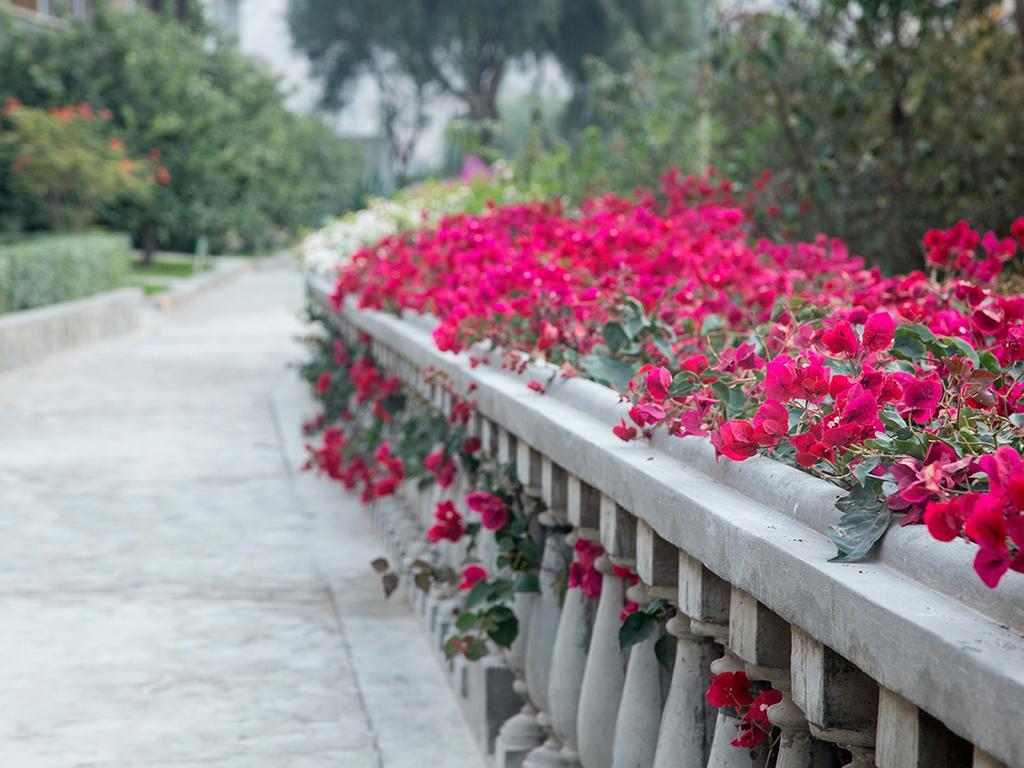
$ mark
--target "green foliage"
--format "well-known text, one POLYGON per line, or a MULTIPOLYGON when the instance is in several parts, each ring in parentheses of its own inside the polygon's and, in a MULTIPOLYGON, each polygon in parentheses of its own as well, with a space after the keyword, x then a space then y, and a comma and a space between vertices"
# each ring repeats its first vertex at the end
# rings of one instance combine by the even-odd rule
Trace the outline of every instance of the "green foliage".
POLYGON ((885 501, 879 498, 874 484, 869 482, 854 488, 852 492, 837 501, 835 506, 843 513, 839 521, 829 527, 829 535, 838 550, 838 555, 831 560, 835 562, 854 562, 865 557, 888 529, 893 519, 893 515, 885 501))
POLYGON ((82 102, 112 111, 112 125, 124 139, 128 153, 139 157, 157 149, 170 175, 170 184, 157 186, 146 204, 122 205, 106 213, 108 223, 173 249, 191 251, 198 236, 207 235, 214 250, 271 248, 292 236, 300 228, 321 226, 325 219, 355 205, 360 194, 362 172, 359 146, 335 136, 320 119, 296 116, 285 109, 279 83, 262 66, 225 45, 210 47, 205 36, 149 12, 100 11, 89 25, 76 25, 64 32, 32 33, 0 22, 0 36, 5 40, 0 55, 0 101, 14 96, 27 104, 45 106, 82 102))
POLYGON ((0 133, 0 161, 10 163, 10 190, 38 205, 46 213, 51 229, 80 231, 95 221, 103 207, 121 201, 143 202, 149 197, 154 179, 151 165, 126 156, 122 142, 109 134, 105 124, 87 105, 46 110, 12 105, 5 109, 2 122, 7 128, 0 133))
POLYGON ((996 6, 923 0, 878 0, 863 7, 845 0, 831 0, 813 6, 793 6, 791 11, 738 15, 721 21, 709 42, 706 60, 696 42, 680 46, 635 45, 624 68, 593 61, 587 87, 592 126, 548 148, 538 135, 522 154, 518 175, 540 193, 576 201, 597 193, 627 193, 637 186, 649 187, 671 165, 697 174, 710 164, 737 183, 740 192, 757 192, 756 222, 765 234, 809 239, 823 232, 843 238, 854 250, 891 271, 921 267, 920 237, 927 229, 967 218, 983 229, 1006 230, 1020 209, 1024 194, 1024 61, 1020 36, 996 6))
POLYGON ((131 252, 127 236, 113 234, 88 233, 70 235, 40 236, 0 247, 0 312, 10 312, 69 300, 112 289, 124 284, 129 268, 131 252))

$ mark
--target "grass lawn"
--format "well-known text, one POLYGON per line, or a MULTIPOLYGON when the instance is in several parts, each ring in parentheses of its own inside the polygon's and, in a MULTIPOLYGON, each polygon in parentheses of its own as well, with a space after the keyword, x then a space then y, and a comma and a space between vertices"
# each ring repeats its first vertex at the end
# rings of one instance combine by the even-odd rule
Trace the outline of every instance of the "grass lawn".
MULTIPOLYGON (((186 278, 193 276, 194 258, 187 254, 181 254, 161 252, 155 254, 153 262, 148 265, 144 265, 138 260, 132 262, 132 271, 133 275, 145 277, 186 278)), ((212 269, 212 264, 207 260, 204 270, 212 269)))

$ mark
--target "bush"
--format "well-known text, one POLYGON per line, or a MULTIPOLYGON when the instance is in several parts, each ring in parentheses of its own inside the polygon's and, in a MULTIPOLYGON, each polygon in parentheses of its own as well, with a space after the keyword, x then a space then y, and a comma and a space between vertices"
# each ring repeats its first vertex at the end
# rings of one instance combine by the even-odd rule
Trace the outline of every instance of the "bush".
POLYGON ((10 161, 11 189, 44 209, 52 229, 80 231, 96 220, 102 207, 120 201, 143 201, 147 199, 161 167, 155 163, 139 161, 126 155, 122 140, 110 134, 105 124, 109 117, 107 112, 98 115, 86 104, 47 110, 25 107, 12 100, 5 105, 0 126, 6 128, 0 135, 0 149, 10 161))
MULTIPOLYGON (((100 9, 91 23, 73 25, 68 31, 30 32, 0 22, 0 101, 15 97, 27 105, 49 107, 82 102, 112 112, 111 125, 123 139, 130 156, 146 156, 154 147, 160 150, 159 161, 169 172, 170 184, 155 186, 149 201, 109 208, 101 219, 109 228, 129 231, 146 246, 192 251, 198 237, 207 236, 214 251, 271 248, 292 237, 298 230, 321 226, 327 217, 338 215, 358 203, 363 178, 360 146, 336 135, 319 118, 298 116, 286 110, 279 82, 262 65, 226 45, 209 47, 207 36, 143 10, 130 13, 100 9)), ((4 194, 5 170, 0 172, 0 208, 30 224, 38 223, 38 212, 26 211, 16 196, 4 194)))
POLYGON ((0 245, 0 312, 9 312, 61 302, 116 288, 124 284, 130 266, 131 252, 128 237, 118 234, 86 233, 69 235, 44 235, 7 245, 0 245))

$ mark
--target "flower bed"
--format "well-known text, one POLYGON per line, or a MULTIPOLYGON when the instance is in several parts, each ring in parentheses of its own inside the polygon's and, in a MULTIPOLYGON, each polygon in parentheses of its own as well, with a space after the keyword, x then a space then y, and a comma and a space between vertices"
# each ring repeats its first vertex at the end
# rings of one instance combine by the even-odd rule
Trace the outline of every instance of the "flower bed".
MULTIPOLYGON (((411 309, 440 318, 434 337, 439 349, 457 351, 485 339, 505 349, 504 365, 519 366, 515 351, 562 365, 564 376, 583 375, 615 387, 636 406, 615 433, 627 441, 662 427, 674 435, 709 435, 719 454, 735 461, 766 453, 852 490, 838 505, 846 514, 832 532, 842 559, 863 557, 897 514, 903 524, 925 522, 933 536, 945 542, 963 534, 979 544, 975 569, 988 586, 995 586, 1007 569, 1024 570, 1024 478, 1020 461, 1024 347, 1024 298, 998 293, 991 284, 1024 241, 1024 218, 1015 223, 1012 237, 981 236, 964 223, 927 233, 924 245, 932 271, 886 278, 848 253, 841 242, 823 237, 812 243, 780 243, 751 237, 744 209, 723 180, 668 177, 659 195, 590 200, 575 217, 544 203, 496 207, 481 215, 453 215, 415 233, 392 236, 357 252, 340 271, 336 296, 356 295, 361 306, 392 311, 411 309)), ((541 392, 545 382, 531 381, 528 385, 541 392)))
POLYGON ((10 312, 62 302, 116 288, 124 284, 128 274, 131 256, 130 243, 125 235, 91 233, 40 236, 0 247, 0 312, 10 312))

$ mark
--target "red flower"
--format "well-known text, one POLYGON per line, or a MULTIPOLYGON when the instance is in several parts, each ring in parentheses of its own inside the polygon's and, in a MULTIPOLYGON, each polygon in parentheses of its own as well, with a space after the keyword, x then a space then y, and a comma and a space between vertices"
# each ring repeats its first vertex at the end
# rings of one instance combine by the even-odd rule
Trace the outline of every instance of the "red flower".
POLYGON ((624 419, 620 420, 620 424, 615 426, 612 431, 619 438, 624 441, 630 441, 634 439, 638 436, 638 430, 634 427, 627 425, 624 419))
POLYGON ((839 320, 834 326, 822 334, 822 342, 831 353, 838 355, 842 355, 853 358, 859 351, 859 343, 851 325, 847 320, 839 320))
POLYGON ((749 421, 739 420, 727 421, 716 431, 711 434, 711 442, 717 453, 733 460, 742 461, 756 454, 759 444, 755 438, 753 425, 749 421))
POLYGON ((463 440, 462 447, 462 452, 469 454, 475 454, 482 448, 482 442, 480 438, 476 436, 468 436, 463 440))
POLYGON ((481 525, 488 530, 499 530, 504 527, 508 520, 509 513, 505 502, 499 497, 484 491, 476 491, 469 494, 466 498, 467 507, 481 515, 481 525))
POLYGON ((435 511, 435 524, 427 530, 426 536, 431 542, 436 543, 442 540, 456 542, 461 538, 465 531, 461 515, 457 511, 452 500, 437 503, 435 511))
POLYGON ((907 382, 904 386, 902 402, 900 412, 919 424, 924 424, 930 421, 934 417, 943 394, 942 384, 936 379, 917 379, 907 382))
POLYGON ((332 381, 332 377, 330 372, 324 371, 318 377, 315 386, 315 391, 317 395, 322 397, 330 388, 332 381))
POLYGON ((773 689, 768 689, 760 693, 744 714, 738 729, 738 734, 731 742, 733 746, 751 749, 758 747, 765 739, 771 731, 771 724, 768 719, 767 711, 769 707, 782 701, 782 693, 773 689))
POLYGON ((424 468, 433 474, 438 485, 442 488, 446 488, 450 487, 454 480, 456 469, 454 462, 444 454, 443 449, 437 449, 426 456, 423 461, 424 468))
POLYGON ((633 421, 640 426, 653 426, 658 424, 665 420, 667 414, 665 408, 657 403, 644 403, 646 404, 635 406, 630 411, 630 416, 633 421))
POLYGON ((924 514, 924 521, 930 534, 936 539, 942 541, 952 541, 960 534, 966 514, 965 512, 973 502, 973 496, 967 495, 947 501, 929 501, 924 514))
POLYGON ((545 387, 536 380, 530 380, 527 386, 532 390, 540 394, 544 394, 546 390, 545 391, 545 387))
POLYGON ((711 676, 711 683, 705 695, 708 704, 715 708, 745 706, 750 705, 754 700, 751 691, 751 683, 744 671, 724 672, 711 676))
POLYGON ((866 352, 878 352, 886 350, 892 345, 895 329, 895 324, 889 312, 878 312, 870 316, 865 323, 862 335, 862 346, 866 352))
POLYGON ((469 590, 477 583, 482 580, 487 578, 488 574, 486 570, 481 565, 471 564, 464 568, 461 575, 461 581, 458 587, 461 590, 469 590))
POLYGON ((578 539, 574 546, 575 558, 570 565, 569 574, 569 588, 580 588, 587 597, 596 598, 600 596, 602 584, 602 575, 596 568, 594 564, 596 560, 604 551, 600 544, 583 539, 578 539))
POLYGON ((667 368, 661 367, 650 367, 645 378, 645 385, 648 393, 653 400, 660 402, 666 399, 672 383, 672 374, 667 368))

